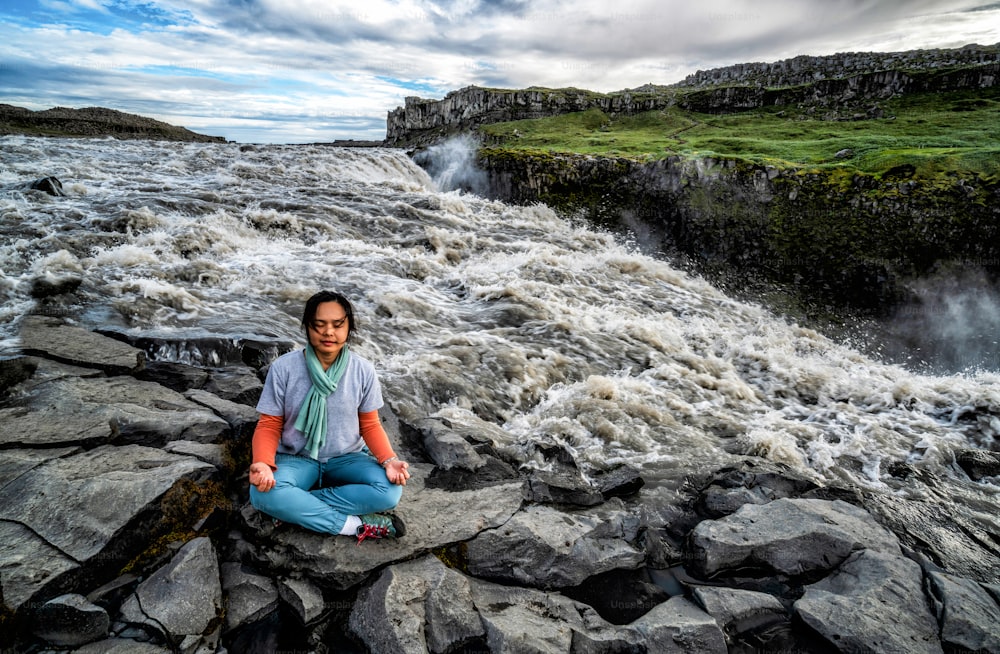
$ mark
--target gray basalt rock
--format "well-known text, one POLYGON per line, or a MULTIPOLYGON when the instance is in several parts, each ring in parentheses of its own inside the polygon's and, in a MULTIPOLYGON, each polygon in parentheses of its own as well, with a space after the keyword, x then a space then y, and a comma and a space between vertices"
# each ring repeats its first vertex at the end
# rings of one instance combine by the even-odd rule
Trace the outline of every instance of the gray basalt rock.
POLYGON ((610 652, 654 652, 704 654, 727 652, 724 635, 714 619, 691 602, 679 596, 662 603, 628 625, 616 626, 605 621, 590 607, 556 593, 500 585, 480 580, 470 580, 473 601, 486 631, 486 642, 490 652, 572 652, 582 654, 610 652))
POLYGON ((122 605, 121 614, 125 622, 139 625, 159 633, 172 644, 189 651, 205 637, 209 637, 218 625, 223 607, 219 568, 215 550, 209 538, 199 537, 187 543, 178 551, 167 565, 157 570, 138 587, 135 593, 122 605))
POLYGON ((981 450, 963 450, 956 455, 956 460, 959 465, 974 481, 978 481, 986 477, 996 476, 1000 475, 1000 452, 992 452, 981 450))
MULTIPOLYGON (((22 472, 0 488, 0 548, 4 554, 0 559, 0 579, 3 583, 4 603, 15 609, 61 574, 92 562, 102 564, 102 552, 138 515, 154 507, 158 499, 181 479, 203 480, 215 471, 214 467, 191 458, 171 454, 155 449, 129 445, 120 447, 103 446, 84 452, 39 461, 22 457, 22 472)), ((2 459, 10 471, 14 456, 5 453, 2 459)))
POLYGON ((246 366, 231 366, 225 368, 211 369, 204 390, 214 394, 223 399, 253 407, 257 404, 264 386, 254 370, 246 366))
POLYGON ((277 585, 279 595, 283 601, 291 607, 303 624, 310 624, 325 613, 326 607, 322 591, 319 587, 306 579, 289 578, 278 580, 277 585))
POLYGON ((736 465, 724 468, 714 473, 700 493, 697 504, 702 513, 714 518, 731 514, 746 504, 766 504, 776 499, 797 497, 804 493, 817 487, 815 483, 800 477, 786 466, 766 461, 743 460, 736 465))
POLYGON ((20 328, 21 348, 25 353, 38 355, 71 364, 99 369, 118 374, 141 370, 145 362, 145 353, 138 349, 114 339, 68 324, 58 318, 30 314, 23 319, 20 328))
POLYGON ((694 598, 708 614, 715 618, 726 634, 730 636, 741 636, 748 633, 767 629, 780 624, 788 624, 789 617, 784 607, 776 597, 765 593, 732 588, 700 586, 693 591, 694 598))
POLYGON ((360 592, 349 619, 350 630, 373 651, 412 652, 416 654, 431 652, 435 654, 449 652, 461 645, 484 635, 484 629, 472 601, 469 580, 461 574, 444 566, 437 558, 429 555, 414 561, 395 565, 385 569, 375 581, 360 592))
POLYGON ((922 587, 922 573, 919 565, 901 556, 866 550, 855 553, 833 574, 819 582, 806 587, 804 595, 792 607, 803 622, 817 633, 831 646, 842 652, 898 652, 940 654, 943 650, 938 634, 938 625, 928 606, 922 587))
POLYGON ((110 618, 104 609, 91 603, 83 596, 70 593, 48 600, 35 614, 35 634, 53 645, 62 646, 77 646, 106 637, 110 626, 110 618))
POLYGON ((137 379, 154 382, 181 393, 185 393, 192 389, 201 389, 208 380, 208 372, 202 368, 175 362, 154 360, 147 362, 142 370, 134 374, 137 379))
POLYGON ((589 482, 583 478, 579 471, 555 471, 535 470, 530 473, 525 486, 525 500, 537 503, 562 504, 581 506, 594 506, 604 502, 604 495, 589 482))
POLYGON ((631 544, 636 541, 638 525, 623 511, 609 503, 606 507, 586 512, 564 512, 548 506, 529 506, 497 529, 484 531, 467 543, 468 570, 471 574, 489 579, 541 588, 554 588, 576 586, 591 576, 614 569, 639 567, 644 562, 644 553, 631 544))
POLYGON ((941 639, 944 645, 958 651, 989 652, 1000 652, 1000 606, 995 598, 980 584, 974 581, 935 571, 929 573, 929 583, 934 595, 938 601, 938 616, 941 627, 941 639))
POLYGON ((279 606, 279 593, 275 582, 268 577, 245 570, 241 564, 229 562, 221 564, 221 579, 226 609, 224 625, 224 632, 228 632, 266 617, 277 610, 279 606))
POLYGON ((865 511, 839 500, 832 501, 809 499, 779 499, 764 505, 747 504, 733 514, 717 520, 702 521, 692 532, 688 543, 689 561, 692 573, 708 578, 729 572, 755 576, 781 575, 786 578, 815 575, 834 569, 856 550, 868 548, 899 555, 900 550, 897 538, 880 525, 865 511))
POLYGON ((15 405, 0 408, 0 422, 6 426, 0 433, 0 445, 47 446, 66 444, 92 446, 118 439, 125 442, 156 446, 174 440, 190 440, 200 442, 217 442, 230 430, 229 424, 205 408, 187 400, 181 395, 157 384, 138 381, 129 377, 59 377, 51 381, 31 384, 15 405))
POLYGON ((261 536, 257 554, 275 570, 304 574, 321 585, 341 589, 349 588, 363 581, 374 570, 386 564, 412 558, 416 555, 472 538, 482 530, 495 527, 507 521, 521 506, 521 483, 507 483, 475 490, 455 492, 426 487, 424 482, 432 467, 425 464, 410 463, 411 476, 395 511, 406 523, 407 531, 403 538, 362 542, 358 547, 354 538, 317 534, 288 524, 261 536))
POLYGON ((867 493, 864 497, 864 506, 870 514, 896 534, 903 545, 922 553, 951 574, 985 583, 995 583, 1000 577, 1000 560, 993 538, 998 528, 995 516, 981 516, 969 511, 955 511, 952 503, 943 497, 934 501, 906 499, 886 493, 867 493))
POLYGON ((486 462, 475 450, 469 442, 458 433, 446 426, 442 421, 434 419, 427 419, 421 423, 420 430, 423 435, 423 445, 429 457, 441 468, 447 470, 456 468, 461 470, 474 471, 484 466, 486 462))
POLYGON ((184 397, 211 410, 226 421, 232 427, 234 437, 246 436, 251 437, 259 416, 255 408, 242 403, 224 399, 208 391, 197 389, 193 389, 184 393, 184 397))

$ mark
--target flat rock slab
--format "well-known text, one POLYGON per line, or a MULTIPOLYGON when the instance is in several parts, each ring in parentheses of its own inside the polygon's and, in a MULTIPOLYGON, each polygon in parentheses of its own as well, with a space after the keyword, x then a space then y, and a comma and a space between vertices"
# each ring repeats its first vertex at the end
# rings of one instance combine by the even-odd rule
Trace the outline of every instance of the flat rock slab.
POLYGON ((189 457, 170 454, 161 450, 133 445, 118 447, 104 445, 93 450, 49 460, 34 466, 0 489, 0 526, 7 534, 0 542, 4 552, 0 565, 6 603, 22 601, 44 587, 57 571, 65 571, 98 555, 117 533, 181 479, 202 480, 216 470, 213 466, 189 457), (17 581, 12 587, 7 580, 17 581))
POLYGON ((726 654, 727 648, 724 635, 714 618, 680 595, 660 604, 629 625, 613 625, 604 620, 588 605, 573 601, 558 593, 500 585, 471 578, 472 598, 486 631, 486 639, 490 652, 509 652, 513 654, 524 652, 642 652, 704 654, 726 654))
POLYGON ((111 338, 74 326, 68 325, 58 318, 30 314, 23 319, 20 328, 21 349, 27 353, 37 355, 67 363, 119 373, 125 373, 141 370, 145 362, 145 355, 143 351, 111 338))
POLYGON ((157 570, 138 586, 135 593, 122 605, 122 616, 127 622, 146 625, 161 632, 176 644, 188 637, 200 637, 216 625, 223 608, 221 581, 216 551, 208 537, 199 537, 185 544, 174 556, 168 564, 157 570))
POLYGON ((520 508, 522 501, 521 483, 503 484, 471 491, 453 492, 425 487, 423 483, 432 468, 424 464, 410 464, 411 478, 405 487, 401 501, 395 511, 406 523, 407 532, 404 538, 366 541, 357 546, 354 538, 318 534, 293 526, 284 526, 274 531, 259 547, 259 552, 275 569, 300 573, 314 579, 319 583, 343 589, 358 584, 372 571, 385 564, 412 558, 417 554, 469 539, 484 530, 503 524, 520 508))
POLYGON ((47 602, 35 613, 36 625, 33 633, 52 644, 62 646, 77 646, 108 637, 110 618, 104 609, 95 605, 79 594, 67 594, 55 598, 47 602))
POLYGON ((77 561, 61 552, 22 524, 0 519, 0 586, 3 590, 3 605, 13 611, 18 611, 27 604, 36 593, 62 574, 78 569, 80 565, 77 561))
POLYGON ((628 543, 636 538, 635 524, 631 525, 626 513, 608 506, 584 511, 566 512, 547 506, 532 505, 515 515, 500 528, 485 531, 469 542, 466 548, 469 573, 492 580, 542 588, 556 588, 576 586, 592 576, 615 569, 631 569, 639 567, 645 561, 644 553, 628 543))
POLYGON ((869 493, 864 498, 866 509, 899 536, 902 543, 917 551, 925 553, 942 568, 952 574, 984 583, 997 583, 1000 579, 1000 557, 997 553, 995 534, 1000 533, 1000 513, 993 508, 976 512, 955 506, 951 501, 925 501, 901 498, 884 493, 869 493))
POLYGON ((289 578, 278 580, 277 585, 280 598, 291 607, 303 624, 310 624, 326 612, 326 604, 321 590, 318 586, 306 579, 289 578))
POLYGON ((748 504, 729 516, 716 520, 703 521, 693 530, 690 541, 690 560, 692 573, 709 578, 723 572, 750 570, 757 576, 782 575, 789 578, 832 570, 856 550, 867 548, 899 555, 900 549, 897 538, 873 519, 866 511, 840 500, 790 499, 783 498, 762 505, 748 504))
POLYGON ((958 651, 989 652, 1000 652, 1000 606, 984 586, 974 581, 939 572, 930 572, 929 577, 931 587, 940 604, 939 613, 942 643, 958 651))
POLYGON ((224 632, 227 632, 265 617, 278 609, 280 598, 278 588, 274 581, 270 578, 244 570, 240 563, 228 562, 221 565, 221 577, 226 609, 224 632))
POLYGON ((942 646, 938 636, 938 622, 929 609, 922 585, 922 571, 918 564, 901 556, 866 550, 853 554, 833 575, 807 587, 803 597, 794 604, 794 610, 805 623, 840 652, 897 652, 941 654, 942 646))
POLYGON ((157 384, 139 381, 129 377, 101 377, 91 378, 59 377, 50 382, 35 385, 12 406, 0 407, 0 422, 5 428, 0 431, 0 447, 21 446, 48 446, 67 444, 90 446, 102 444, 119 437, 129 441, 158 445, 173 440, 216 442, 230 430, 229 424, 207 408, 188 400, 178 393, 157 384))
POLYGON ((733 588, 701 586, 694 589, 693 596, 706 612, 713 616, 727 634, 737 636, 789 622, 789 617, 784 607, 778 599, 770 594, 733 588))
POLYGON ((450 652, 466 641, 485 635, 484 629, 472 601, 469 581, 463 574, 444 566, 435 556, 429 555, 415 561, 394 565, 385 569, 373 583, 360 591, 349 619, 349 627, 372 651, 422 654, 426 652, 450 652))

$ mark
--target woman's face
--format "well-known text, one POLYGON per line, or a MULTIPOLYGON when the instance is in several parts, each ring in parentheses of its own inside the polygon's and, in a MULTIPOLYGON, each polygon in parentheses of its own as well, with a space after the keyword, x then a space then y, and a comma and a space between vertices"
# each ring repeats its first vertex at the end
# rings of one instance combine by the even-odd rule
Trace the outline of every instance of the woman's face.
POLYGON ((349 323, 346 312, 339 302, 332 301, 318 303, 315 315, 308 326, 309 341, 322 364, 327 367, 336 359, 347 340, 349 333, 349 323))

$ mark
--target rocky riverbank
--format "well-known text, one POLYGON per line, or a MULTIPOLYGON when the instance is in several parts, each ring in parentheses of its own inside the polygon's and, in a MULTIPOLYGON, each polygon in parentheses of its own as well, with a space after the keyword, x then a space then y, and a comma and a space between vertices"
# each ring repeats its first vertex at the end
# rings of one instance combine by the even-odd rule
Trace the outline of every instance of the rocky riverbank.
MULTIPOLYGON (((0 581, 5 652, 106 652, 400 651, 409 652, 746 652, 750 651, 879 652, 1000 651, 1000 550, 997 526, 952 508, 947 498, 933 496, 934 479, 927 479, 928 497, 906 500, 889 492, 821 486, 754 456, 703 479, 692 479, 682 502, 665 505, 628 465, 597 477, 580 468, 570 452, 558 447, 536 452, 541 468, 524 468, 504 430, 459 409, 406 425, 388 406, 381 412, 388 432, 414 471, 397 511, 409 527, 404 539, 361 543, 274 524, 247 505, 246 473, 255 402, 268 361, 293 346, 289 343, 233 343, 245 364, 219 368, 203 368, 148 360, 162 343, 82 330, 59 316, 30 315, 22 321, 22 354, 0 361, 0 470, 0 581)), ((970 480, 1000 473, 1000 459, 976 450, 962 463, 970 480)), ((893 475, 928 475, 924 471, 899 463, 893 475)))
POLYGON ((78 109, 59 107, 37 111, 0 103, 0 135, 20 134, 34 136, 83 137, 95 138, 111 136, 118 139, 144 139, 193 142, 226 142, 226 138, 200 134, 184 128, 149 118, 105 108, 93 107, 78 109))

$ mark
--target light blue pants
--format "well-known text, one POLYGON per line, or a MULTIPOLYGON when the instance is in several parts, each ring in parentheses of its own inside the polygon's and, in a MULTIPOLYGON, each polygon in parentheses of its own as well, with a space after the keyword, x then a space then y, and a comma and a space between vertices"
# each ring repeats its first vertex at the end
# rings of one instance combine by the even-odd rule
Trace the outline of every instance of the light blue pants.
POLYGON ((339 456, 322 463, 307 457, 278 453, 275 459, 275 486, 269 492, 261 492, 250 486, 250 501, 255 508, 283 522, 296 524, 316 532, 339 534, 348 516, 390 510, 399 503, 403 487, 389 482, 383 469, 370 453, 363 451, 339 456))

